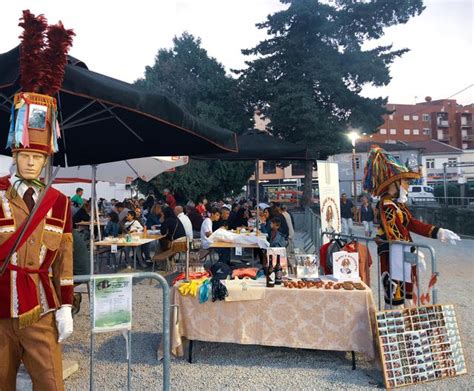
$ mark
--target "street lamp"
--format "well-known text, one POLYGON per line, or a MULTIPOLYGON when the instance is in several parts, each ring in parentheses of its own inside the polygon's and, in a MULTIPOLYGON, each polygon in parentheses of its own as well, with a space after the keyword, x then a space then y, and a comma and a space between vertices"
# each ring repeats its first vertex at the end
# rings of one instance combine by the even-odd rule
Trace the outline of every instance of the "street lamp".
POLYGON ((347 135, 350 140, 351 140, 352 146, 352 160, 353 180, 353 198, 354 200, 357 196, 356 175, 356 155, 355 157, 356 149, 356 142, 360 137, 359 133, 355 131, 350 131, 347 135))

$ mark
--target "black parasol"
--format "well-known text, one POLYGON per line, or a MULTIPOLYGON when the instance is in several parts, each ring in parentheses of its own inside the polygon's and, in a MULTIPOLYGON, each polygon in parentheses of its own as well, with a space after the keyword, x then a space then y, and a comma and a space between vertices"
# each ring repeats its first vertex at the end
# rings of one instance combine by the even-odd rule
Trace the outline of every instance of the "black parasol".
POLYGON ((308 150, 304 146, 292 143, 271 135, 265 132, 254 130, 247 133, 237 136, 238 151, 227 153, 211 153, 193 157, 199 159, 241 160, 311 160, 308 150))
MULTIPOLYGON (((69 166, 97 164, 142 157, 162 155, 198 155, 204 153, 223 153, 227 151, 237 151, 236 136, 234 132, 204 123, 189 114, 163 95, 147 92, 135 86, 89 70, 84 63, 69 56, 63 85, 57 97, 63 137, 59 142, 59 152, 55 154, 54 165, 69 166)), ((6 53, 0 54, 0 143, 6 143, 9 125, 10 110, 13 96, 19 89, 19 46, 6 53)), ((10 154, 4 147, 0 147, 0 154, 10 154)))

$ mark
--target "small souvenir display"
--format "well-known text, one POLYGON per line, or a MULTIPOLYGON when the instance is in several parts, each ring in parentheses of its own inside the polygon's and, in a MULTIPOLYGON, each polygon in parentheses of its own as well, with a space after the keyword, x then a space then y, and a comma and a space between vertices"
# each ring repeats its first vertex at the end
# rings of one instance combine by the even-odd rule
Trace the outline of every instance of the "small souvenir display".
POLYGON ((467 373, 466 366, 458 328, 453 305, 433 305, 380 312, 376 314, 379 347, 382 361, 386 388, 390 389, 458 375, 467 373))
POLYGON ((283 286, 286 288, 295 288, 299 289, 308 288, 322 289, 331 290, 331 289, 338 290, 365 290, 365 285, 359 282, 354 282, 346 281, 348 282, 337 283, 333 281, 324 281, 318 278, 315 279, 299 280, 284 281, 283 286))
POLYGON ((313 254, 295 254, 296 264, 297 278, 319 278, 319 260, 317 255, 313 254))
POLYGON ((352 281, 356 281, 360 280, 358 267, 359 265, 359 257, 358 253, 351 253, 343 251, 333 253, 333 275, 336 280, 341 281, 351 280, 352 281))

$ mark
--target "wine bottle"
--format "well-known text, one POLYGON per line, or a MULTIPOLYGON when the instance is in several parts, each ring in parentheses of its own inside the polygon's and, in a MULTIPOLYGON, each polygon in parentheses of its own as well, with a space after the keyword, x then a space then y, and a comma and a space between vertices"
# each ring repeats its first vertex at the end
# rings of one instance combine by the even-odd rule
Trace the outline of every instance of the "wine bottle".
POLYGON ((271 288, 273 288, 275 285, 275 271, 273 267, 273 257, 271 254, 269 257, 267 270, 266 279, 266 287, 271 288))
POLYGON ((280 256, 281 255, 277 254, 277 262, 274 270, 275 272, 275 285, 281 285, 283 281, 283 270, 280 261, 280 256))

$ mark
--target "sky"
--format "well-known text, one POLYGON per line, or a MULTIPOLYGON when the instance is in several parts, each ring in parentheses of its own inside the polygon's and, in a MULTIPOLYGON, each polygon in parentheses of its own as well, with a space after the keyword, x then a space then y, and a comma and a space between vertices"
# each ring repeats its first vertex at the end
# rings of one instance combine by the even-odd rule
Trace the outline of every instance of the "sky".
MULTIPOLYGON (((77 35, 70 54, 84 61, 90 69, 131 83, 142 76, 146 65, 152 65, 158 49, 171 47, 173 38, 187 31, 202 39, 202 46, 229 70, 242 68, 246 59, 241 53, 241 49, 253 47, 266 37, 266 32, 256 28, 255 23, 264 21, 266 16, 286 7, 277 0, 123 0, 108 1, 102 0, 73 2, 61 0, 16 0, 2 3, 0 7, 0 54, 19 44, 18 35, 22 32, 17 23, 23 9, 29 9, 34 13, 44 13, 51 24, 61 19, 67 28, 74 28, 77 35)), ((380 40, 367 44, 367 48, 380 44, 394 44, 394 49, 407 48, 411 51, 395 61, 391 68, 392 81, 388 86, 380 88, 366 87, 362 93, 369 97, 388 97, 390 103, 408 103, 421 102, 426 95, 436 99, 447 98, 474 83, 474 48, 473 44, 474 26, 474 0, 425 0, 426 9, 423 14, 410 20, 407 24, 391 27, 380 40)), ((462 104, 474 103, 474 86, 452 98, 462 104)))

